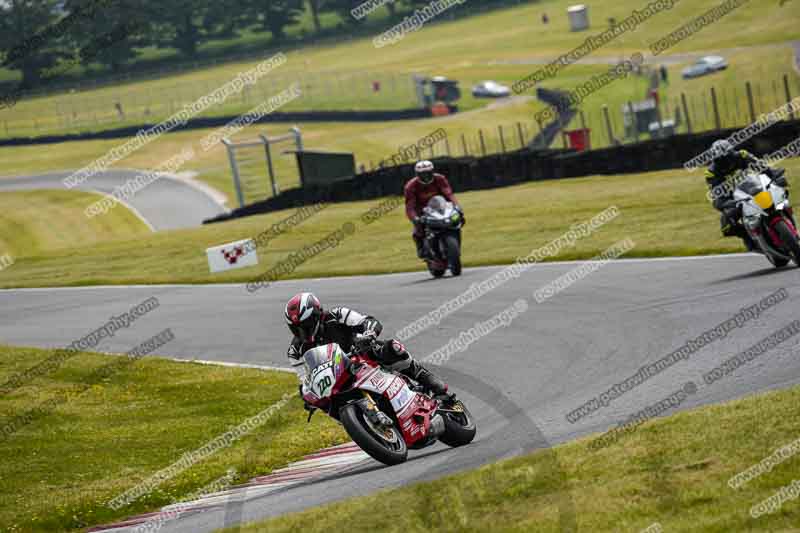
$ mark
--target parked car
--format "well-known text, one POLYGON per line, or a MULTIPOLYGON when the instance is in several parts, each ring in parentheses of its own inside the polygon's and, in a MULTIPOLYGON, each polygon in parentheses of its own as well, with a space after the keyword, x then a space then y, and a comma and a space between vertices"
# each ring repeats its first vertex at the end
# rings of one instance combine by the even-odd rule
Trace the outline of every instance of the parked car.
POLYGON ((726 69, 728 66, 727 62, 723 57, 717 56, 704 56, 699 59, 692 65, 686 68, 682 72, 682 77, 685 79, 693 78, 713 73, 714 72, 726 69))
POLYGON ((510 96, 511 92, 510 88, 494 81, 484 81, 472 87, 472 95, 478 98, 482 97, 491 98, 506 97, 510 96))

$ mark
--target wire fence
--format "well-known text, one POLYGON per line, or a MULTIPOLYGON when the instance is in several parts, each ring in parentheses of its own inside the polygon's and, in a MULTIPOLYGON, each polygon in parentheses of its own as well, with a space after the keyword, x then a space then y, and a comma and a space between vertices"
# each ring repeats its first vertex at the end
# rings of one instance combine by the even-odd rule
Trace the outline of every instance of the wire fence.
MULTIPOLYGON (((114 127, 159 122, 203 96, 211 93, 231 80, 227 79, 216 79, 153 87, 145 86, 110 88, 95 92, 70 92, 42 100, 18 102, 20 110, 0 116, 0 135, 9 138, 71 132, 97 131, 114 127)), ((388 110, 418 108, 419 104, 413 76, 406 74, 371 72, 339 72, 317 73, 304 72, 282 76, 273 74, 262 77, 253 85, 244 87, 239 94, 231 96, 221 105, 215 106, 199 116, 240 115, 296 83, 301 87, 301 96, 285 106, 281 111, 292 110, 388 110)))
MULTIPOLYGON (((762 114, 768 114, 784 106, 800 95, 800 77, 787 75, 769 80, 745 81, 737 85, 711 86, 701 91, 689 93, 670 90, 668 86, 660 89, 656 100, 654 125, 652 133, 635 128, 625 117, 626 110, 636 106, 636 102, 627 102, 614 109, 610 107, 580 110, 565 129, 572 130, 586 128, 590 130, 591 148, 600 148, 678 134, 697 133, 744 127, 757 121, 762 114)), ((562 146, 567 147, 567 136, 562 136, 562 146)), ((794 112, 795 118, 800 118, 800 113, 794 112)))
MULTIPOLYGON (((705 91, 689 93, 669 91, 668 86, 661 89, 655 112, 659 126, 652 133, 638 131, 626 117, 626 108, 633 106, 634 102, 627 102, 616 107, 606 106, 579 108, 574 117, 548 147, 555 148, 596 149, 678 134, 696 133, 743 127, 755 122, 760 115, 769 113, 783 106, 800 95, 800 77, 786 75, 773 80, 747 81, 738 86, 712 87, 705 91)), ((420 152, 419 156, 431 157, 442 156, 481 156, 528 148, 544 148, 544 144, 537 144, 545 125, 531 120, 500 125, 495 128, 481 128, 437 144, 420 152)), ((800 118, 800 112, 794 112, 794 118, 800 118)))

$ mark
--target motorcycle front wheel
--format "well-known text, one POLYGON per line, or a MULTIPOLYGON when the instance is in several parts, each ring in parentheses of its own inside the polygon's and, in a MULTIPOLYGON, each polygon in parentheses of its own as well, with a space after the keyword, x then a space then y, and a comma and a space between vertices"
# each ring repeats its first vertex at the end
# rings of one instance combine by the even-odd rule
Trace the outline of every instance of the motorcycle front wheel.
POLYGON ((774 228, 776 232, 785 245, 789 250, 792 257, 796 265, 800 267, 800 244, 796 235, 789 227, 785 220, 780 220, 775 223, 774 228))
POLYGON ((407 446, 400 431, 393 425, 387 428, 374 427, 366 418, 359 406, 355 404, 347 404, 340 411, 340 420, 347 433, 360 448, 373 458, 380 462, 390 466, 405 462, 407 458, 407 446))
POLYGON ((462 268, 461 263, 460 244, 456 235, 447 235, 444 238, 445 256, 446 255, 449 267, 453 276, 460 276, 462 268))

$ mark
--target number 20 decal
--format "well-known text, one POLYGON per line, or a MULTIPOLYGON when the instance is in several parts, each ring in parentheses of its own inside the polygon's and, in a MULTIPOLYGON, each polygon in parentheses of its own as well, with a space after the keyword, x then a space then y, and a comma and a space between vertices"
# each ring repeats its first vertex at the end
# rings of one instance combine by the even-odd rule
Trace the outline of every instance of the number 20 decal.
POLYGON ((332 382, 331 377, 326 375, 318 381, 317 382, 316 384, 318 391, 323 392, 330 386, 332 382))

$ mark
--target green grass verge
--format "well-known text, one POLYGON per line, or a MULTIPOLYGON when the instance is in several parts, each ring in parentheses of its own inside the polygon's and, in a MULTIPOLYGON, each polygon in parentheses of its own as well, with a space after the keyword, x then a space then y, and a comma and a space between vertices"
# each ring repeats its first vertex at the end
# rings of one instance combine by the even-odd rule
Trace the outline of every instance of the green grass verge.
POLYGON ((800 398, 800 387, 787 390, 758 395, 719 405, 704 407, 647 422, 618 444, 598 452, 588 451, 586 439, 430 482, 382 492, 243 527, 242 533, 271 532, 374 531, 377 522, 385 532, 420 531, 443 532, 559 532, 573 518, 578 531, 604 532, 641 531, 657 522, 669 532, 795 531, 800 517, 800 501, 786 501, 778 512, 753 519, 748 510, 796 479, 798 457, 794 457, 736 491, 727 486, 728 479, 770 455, 776 449, 798 439, 796 406, 800 398), (575 513, 571 518, 567 502, 571 501, 575 513))
MULTIPOLYGON (((464 229, 463 261, 466 266, 507 264, 562 235, 573 224, 584 221, 615 204, 622 214, 589 238, 580 240, 574 248, 563 250, 556 260, 590 258, 621 239, 630 237, 637 245, 627 256, 687 255, 744 251, 740 241, 720 236, 718 215, 705 198, 706 186, 700 171, 690 174, 682 169, 642 174, 591 177, 528 183, 511 187, 458 194, 469 220, 464 229)), ((349 221, 355 224, 356 233, 299 266, 285 279, 410 271, 424 268, 413 252, 409 225, 401 206, 368 226, 361 221, 360 216, 384 200, 335 204, 282 234, 258 251, 260 265, 213 275, 208 273, 205 248, 257 235, 295 211, 283 211, 192 229, 161 232, 134 238, 100 242, 91 246, 20 255, 15 265, 0 272, 0 288, 18 287, 141 283, 189 283, 244 282, 252 280, 294 252, 321 239, 349 221)), ((800 160, 794 159, 786 163, 791 183, 799 185, 800 160)))
POLYGON ((0 255, 7 253, 13 256, 25 255, 29 256, 53 250, 78 248, 121 237, 133 237, 150 235, 151 231, 140 219, 127 209, 112 209, 106 216, 87 218, 83 212, 86 207, 97 200, 101 196, 93 193, 47 190, 8 192, 0 194, 0 255))
MULTIPOLYGON (((38 531, 69 531, 155 509, 179 499, 223 476, 229 468, 236 468, 236 483, 268 472, 321 447, 347 441, 343 432, 331 420, 316 420, 314 432, 308 432, 302 404, 295 396, 251 433, 160 485, 154 492, 115 512, 105 503, 172 463, 279 401, 285 394, 296 392, 297 378, 289 373, 183 363, 154 358, 143 358, 85 389, 93 371, 108 363, 114 356, 80 352, 50 374, 38 378, 10 393, 0 395, 0 428, 6 425, 12 418, 63 394, 67 398, 49 415, 36 419, 0 443, 0 530, 9 532, 38 531)), ((52 350, 0 346, 0 383, 54 354, 52 350)))

